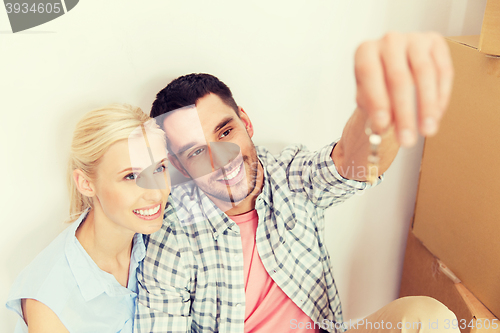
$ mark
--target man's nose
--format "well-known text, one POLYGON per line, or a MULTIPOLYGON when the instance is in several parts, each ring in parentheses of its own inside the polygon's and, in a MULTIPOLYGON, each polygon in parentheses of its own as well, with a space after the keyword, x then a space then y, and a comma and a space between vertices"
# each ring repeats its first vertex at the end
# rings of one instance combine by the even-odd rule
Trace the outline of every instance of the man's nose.
POLYGON ((239 145, 233 143, 227 142, 209 142, 210 150, 212 158, 214 170, 217 170, 228 165, 232 161, 239 155, 240 149, 239 145))

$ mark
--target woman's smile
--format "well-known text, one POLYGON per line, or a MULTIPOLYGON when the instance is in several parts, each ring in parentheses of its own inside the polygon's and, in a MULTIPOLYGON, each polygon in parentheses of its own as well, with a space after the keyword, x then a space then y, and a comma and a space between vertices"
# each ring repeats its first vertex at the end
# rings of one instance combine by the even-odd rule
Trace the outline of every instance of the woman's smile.
POLYGON ((155 205, 141 208, 139 209, 134 209, 133 212, 136 216, 142 219, 149 220, 153 220, 159 218, 161 215, 161 203, 155 205))

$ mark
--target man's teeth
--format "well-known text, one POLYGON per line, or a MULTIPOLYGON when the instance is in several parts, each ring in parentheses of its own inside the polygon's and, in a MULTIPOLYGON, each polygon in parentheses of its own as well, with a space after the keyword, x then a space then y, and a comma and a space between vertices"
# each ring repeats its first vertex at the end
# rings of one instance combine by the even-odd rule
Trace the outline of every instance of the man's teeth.
POLYGON ((159 210, 160 209, 160 205, 159 205, 154 208, 153 208, 146 210, 133 210, 134 213, 139 214, 144 216, 148 216, 156 214, 159 210))
POLYGON ((241 167, 241 165, 239 166, 233 171, 229 174, 226 174, 226 177, 223 177, 223 180, 230 180, 234 178, 239 172, 241 167))

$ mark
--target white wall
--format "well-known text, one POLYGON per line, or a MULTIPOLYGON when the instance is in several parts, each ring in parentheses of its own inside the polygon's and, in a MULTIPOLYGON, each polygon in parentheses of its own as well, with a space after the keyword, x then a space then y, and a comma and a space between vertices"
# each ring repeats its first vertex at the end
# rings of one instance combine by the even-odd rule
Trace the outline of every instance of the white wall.
MULTIPOLYGON (((274 1, 161 1, 83 0, 69 13, 51 22, 24 32, 11 34, 5 10, 0 9, 0 53, 1 167, 2 175, 0 252, 0 303, 4 303, 11 285, 18 273, 62 230, 68 204, 65 185, 66 158, 72 131, 77 120, 88 110, 113 102, 128 102, 148 110, 157 92, 176 76, 192 72, 213 73, 230 86, 238 103, 249 113, 256 130, 255 141, 276 147, 300 141, 312 149, 317 149, 340 136, 344 124, 354 108, 353 55, 357 44, 366 39, 379 37, 387 30, 410 31, 436 30, 446 35, 478 34, 486 0, 426 0, 274 1)), ((327 238, 335 274, 343 302, 345 319, 363 317, 397 297, 407 230, 413 211, 422 143, 415 148, 401 151, 382 185, 327 212, 327 238)), ((12 332, 16 318, 2 306, 0 313, 0 332, 12 332)))

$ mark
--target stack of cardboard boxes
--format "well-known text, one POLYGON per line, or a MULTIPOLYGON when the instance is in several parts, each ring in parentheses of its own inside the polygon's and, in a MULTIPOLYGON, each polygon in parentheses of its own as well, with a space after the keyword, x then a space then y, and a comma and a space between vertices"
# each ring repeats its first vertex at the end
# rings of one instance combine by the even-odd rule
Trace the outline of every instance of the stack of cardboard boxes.
POLYGON ((455 79, 450 105, 437 136, 426 139, 423 156, 414 218, 407 243, 400 296, 425 295, 433 297, 441 301, 457 315, 459 327, 463 333, 486 331, 500 332, 500 270, 500 0, 488 0, 481 36, 462 36, 447 39, 455 67, 455 79))

